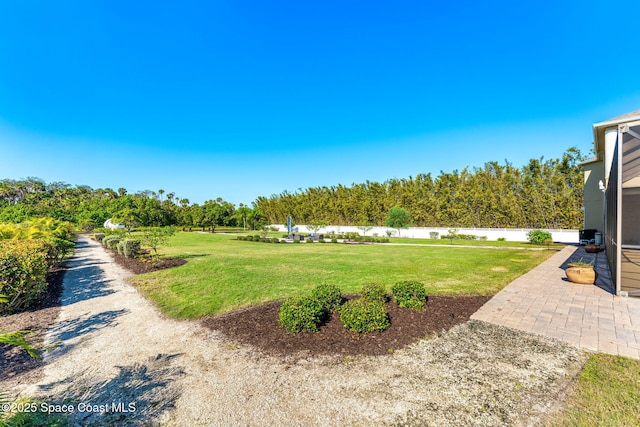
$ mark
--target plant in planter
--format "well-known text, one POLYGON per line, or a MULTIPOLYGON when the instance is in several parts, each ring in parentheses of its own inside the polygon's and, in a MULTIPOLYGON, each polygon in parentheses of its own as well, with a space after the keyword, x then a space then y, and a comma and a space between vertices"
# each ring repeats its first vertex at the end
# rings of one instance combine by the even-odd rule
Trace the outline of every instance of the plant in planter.
POLYGON ((585 262, 581 260, 569 263, 565 272, 566 275, 569 281, 580 284, 594 284, 598 276, 597 272, 595 270, 593 262, 585 262))

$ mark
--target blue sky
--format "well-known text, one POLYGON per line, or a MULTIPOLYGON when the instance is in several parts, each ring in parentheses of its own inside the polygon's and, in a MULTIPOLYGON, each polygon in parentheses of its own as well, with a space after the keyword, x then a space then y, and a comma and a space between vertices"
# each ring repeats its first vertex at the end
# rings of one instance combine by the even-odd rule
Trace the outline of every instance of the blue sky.
POLYGON ((385 180, 471 167, 505 159, 518 166, 535 157, 557 158, 571 145, 588 152, 592 142, 591 124, 640 108, 640 82, 636 23, 640 5, 630 1, 400 1, 396 2, 356 1, 289 2, 229 1, 134 2, 124 1, 28 1, 0 0, 0 178, 17 179, 32 176, 96 188, 126 188, 132 192, 163 189, 198 203, 219 197, 234 203, 250 203, 260 196, 310 187, 385 180))

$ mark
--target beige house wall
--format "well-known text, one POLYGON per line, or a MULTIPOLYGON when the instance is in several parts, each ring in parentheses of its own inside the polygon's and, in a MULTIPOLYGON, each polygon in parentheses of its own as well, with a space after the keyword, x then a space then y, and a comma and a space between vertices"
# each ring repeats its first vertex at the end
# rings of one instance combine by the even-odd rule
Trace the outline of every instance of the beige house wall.
POLYGON ((583 165, 584 175, 584 229, 595 229, 602 232, 604 229, 604 195, 599 186, 601 179, 604 183, 604 162, 599 161, 583 165))

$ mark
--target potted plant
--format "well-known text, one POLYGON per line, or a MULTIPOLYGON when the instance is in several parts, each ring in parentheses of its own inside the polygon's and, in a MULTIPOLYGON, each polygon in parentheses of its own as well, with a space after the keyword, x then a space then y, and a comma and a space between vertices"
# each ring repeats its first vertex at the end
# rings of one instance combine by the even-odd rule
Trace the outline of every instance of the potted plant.
POLYGON ((580 284, 594 284, 598 276, 597 272, 595 270, 593 262, 585 262, 581 259, 578 261, 570 262, 567 267, 565 273, 569 281, 580 284))

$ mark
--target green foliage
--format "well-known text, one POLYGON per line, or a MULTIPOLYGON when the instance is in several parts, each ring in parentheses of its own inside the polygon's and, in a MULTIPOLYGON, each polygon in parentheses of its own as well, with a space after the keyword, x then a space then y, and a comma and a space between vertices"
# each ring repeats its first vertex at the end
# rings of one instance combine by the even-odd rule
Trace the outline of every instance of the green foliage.
POLYGON ((140 251, 141 244, 140 240, 134 239, 124 239, 119 242, 117 248, 119 253, 127 258, 135 258, 139 255, 140 251))
POLYGON ((550 232, 545 231, 541 230, 533 230, 527 233, 527 237, 530 243, 535 244, 544 244, 546 240, 551 240, 552 236, 550 232))
POLYGON ((144 245, 150 248, 152 252, 152 256, 155 262, 159 262, 159 254, 158 249, 162 246, 166 244, 168 239, 175 234, 175 228, 171 226, 172 227, 152 227, 144 230, 142 234, 142 241, 144 245))
POLYGON ((430 232, 429 235, 430 237, 428 238, 433 239, 438 239, 439 237, 439 233, 437 232, 430 232))
POLYGON ((392 287, 392 291, 395 301, 400 307, 421 310, 425 308, 426 302, 426 290, 423 284, 419 282, 409 281, 397 282, 392 287))
POLYGON ((8 303, 0 305, 0 313, 8 313, 22 310, 35 303, 45 290, 47 285, 46 276, 49 267, 48 260, 48 247, 45 241, 39 240, 7 240, 0 242, 0 293, 8 299, 8 303))
POLYGON ((6 344, 19 347, 27 351, 29 355, 33 358, 37 358, 38 356, 37 350, 33 347, 26 341, 25 336, 31 332, 27 330, 16 331, 12 332, 8 332, 0 330, 0 344, 6 344))
POLYGON ((102 242, 103 238, 105 237, 105 233, 95 233, 93 236, 93 238, 97 241, 102 242))
POLYGON ((361 293, 361 298, 371 301, 378 301, 387 302, 387 295, 386 291, 385 286, 380 284, 374 283, 370 283, 363 286, 361 293))
POLYGON ((365 220, 367 224, 382 225, 390 208, 399 205, 412 214, 414 225, 425 227, 455 227, 568 228, 580 228, 583 223, 583 174, 578 164, 586 158, 578 149, 570 148, 558 159, 532 159, 520 169, 509 163, 488 162, 478 167, 468 167, 461 171, 441 172, 437 177, 430 174, 419 174, 413 177, 392 179, 385 182, 370 182, 348 185, 314 187, 293 193, 286 192, 256 199, 255 206, 270 222, 283 224, 290 213, 295 211, 294 221, 300 223, 319 221, 328 224, 359 225, 365 220))
POLYGON ((338 243, 338 240, 336 238, 332 238, 331 241, 331 243, 338 243))
POLYGON ((68 255, 72 254, 75 243, 62 239, 53 237, 45 240, 47 251, 47 259, 50 266, 58 265, 64 261, 68 255))
POLYGON ((295 334, 302 331, 317 332, 320 325, 328 313, 320 301, 311 297, 299 297, 297 298, 290 298, 284 301, 279 312, 279 322, 282 327, 288 331, 295 334))
POLYGON ((380 332, 386 330, 390 325, 389 317, 386 311, 385 304, 381 301, 372 301, 364 298, 348 301, 341 306, 340 311, 340 318, 347 330, 359 333, 364 333, 378 331, 380 332))
POLYGON ((102 243, 105 248, 112 249, 117 249, 117 246, 120 241, 120 236, 116 235, 109 235, 105 237, 104 237, 102 241, 102 243))
POLYGON ((331 312, 335 310, 339 307, 343 300, 342 295, 340 288, 336 285, 332 284, 320 284, 313 289, 311 295, 312 298, 318 301, 321 305, 327 312, 331 312))
POLYGON ((498 239, 497 237, 497 241, 501 242, 505 242, 506 240, 507 239, 503 237, 499 237, 498 239))
POLYGON ((395 206, 390 208, 387 214, 387 218, 385 220, 384 225, 388 227, 394 228, 398 230, 398 236, 400 236, 400 230, 409 226, 412 221, 411 216, 407 210, 399 206, 395 206))

